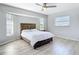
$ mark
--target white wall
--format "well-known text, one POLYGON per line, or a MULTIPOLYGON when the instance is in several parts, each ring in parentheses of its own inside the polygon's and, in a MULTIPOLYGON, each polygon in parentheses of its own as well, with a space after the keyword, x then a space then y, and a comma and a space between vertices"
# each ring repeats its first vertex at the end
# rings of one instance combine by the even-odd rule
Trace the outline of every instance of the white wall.
MULTIPOLYGON (((8 12, 17 13, 15 14, 20 14, 31 15, 32 16, 44 18, 46 23, 45 24, 45 29, 47 29, 47 24, 46 26, 47 20, 47 15, 42 14, 30 11, 18 8, 10 6, 4 5, 5 4, 0 4, 0 45, 3 44, 7 43, 5 42, 9 42, 15 40, 16 40, 16 34, 15 36, 16 31, 13 36, 7 37, 6 34, 6 15, 8 12)), ((14 20, 15 23, 18 24, 18 21, 14 20)), ((17 20, 18 20, 18 19, 17 18, 17 20)), ((18 26, 17 25, 17 27, 18 27, 18 26)))
POLYGON ((16 37, 12 36, 9 36, 11 37, 6 36, 6 13, 5 12, 1 12, 0 10, 0 45, 5 44, 7 41, 8 43, 8 39, 9 41, 16 40, 14 38, 16 37), (5 41, 6 41, 6 42, 5 43, 5 41))
POLYGON ((32 23, 36 24, 36 28, 39 29, 40 28, 39 24, 40 26, 40 19, 37 18, 27 17, 22 16, 14 15, 14 28, 15 36, 17 36, 17 39, 20 35, 20 23, 32 23))
POLYGON ((4 32, 6 28, 5 27, 4 25, 5 25, 5 20, 4 20, 5 18, 3 16, 5 16, 4 13, 0 12, 0 39, 1 40, 0 43, 4 41, 5 38, 4 36, 5 36, 5 32, 4 32), (4 24, 4 25, 3 24, 4 24))
POLYGON ((75 9, 70 10, 57 13, 49 15, 48 18, 48 30, 53 33, 57 36, 65 38, 74 40, 78 40, 79 42, 79 8, 75 9), (70 26, 62 27, 57 27, 54 25, 56 17, 60 17, 58 16, 70 16, 70 26))

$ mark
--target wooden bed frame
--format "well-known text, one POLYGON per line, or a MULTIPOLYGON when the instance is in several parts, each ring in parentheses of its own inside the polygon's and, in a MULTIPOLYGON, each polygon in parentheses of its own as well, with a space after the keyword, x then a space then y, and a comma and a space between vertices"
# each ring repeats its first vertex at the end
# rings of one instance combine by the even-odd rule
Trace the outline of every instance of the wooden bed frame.
MULTIPOLYGON (((20 26, 21 30, 20 33, 21 35, 22 30, 29 29, 35 29, 36 28, 36 24, 30 23, 21 23, 20 26)), ((35 49, 43 45, 47 44, 53 40, 52 36, 51 38, 46 39, 41 41, 36 42, 34 46, 34 50, 35 49)), ((21 39, 24 39, 21 37, 20 35, 21 39)))

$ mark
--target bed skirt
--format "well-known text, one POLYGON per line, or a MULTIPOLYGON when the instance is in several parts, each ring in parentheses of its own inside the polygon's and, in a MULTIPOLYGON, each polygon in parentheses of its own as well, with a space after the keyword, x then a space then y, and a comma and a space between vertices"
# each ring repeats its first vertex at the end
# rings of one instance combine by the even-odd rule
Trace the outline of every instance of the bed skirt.
POLYGON ((50 43, 53 39, 54 38, 49 38, 41 41, 39 41, 35 43, 34 48, 35 49, 46 44, 50 43))
MULTIPOLYGON (((52 40, 53 42, 53 37, 40 41, 36 42, 33 47, 35 49, 42 46, 51 42, 52 40)), ((30 44, 30 41, 25 38, 21 37, 21 39, 25 40, 26 42, 30 44)))

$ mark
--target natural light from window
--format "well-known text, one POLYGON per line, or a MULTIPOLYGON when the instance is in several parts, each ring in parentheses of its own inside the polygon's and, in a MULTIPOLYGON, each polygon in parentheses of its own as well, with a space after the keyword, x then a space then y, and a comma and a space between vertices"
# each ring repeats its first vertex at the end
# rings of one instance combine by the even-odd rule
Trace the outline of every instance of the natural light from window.
POLYGON ((55 26, 69 26, 70 24, 70 16, 62 16, 60 17, 56 17, 55 22, 55 26))
POLYGON ((6 35, 8 36, 12 36, 13 34, 13 15, 8 13, 7 15, 6 13, 6 35))
POLYGON ((40 20, 40 30, 44 30, 44 19, 42 17, 40 20))

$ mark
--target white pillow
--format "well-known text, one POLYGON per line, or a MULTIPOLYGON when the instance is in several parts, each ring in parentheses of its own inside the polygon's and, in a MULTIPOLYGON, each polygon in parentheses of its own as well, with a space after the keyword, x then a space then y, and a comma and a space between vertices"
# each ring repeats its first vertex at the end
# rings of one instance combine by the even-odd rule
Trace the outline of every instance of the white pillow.
POLYGON ((31 31, 40 31, 36 29, 35 29, 31 29, 31 31))
POLYGON ((28 30, 22 30, 22 32, 28 32, 32 30, 30 29, 26 29, 28 30))

